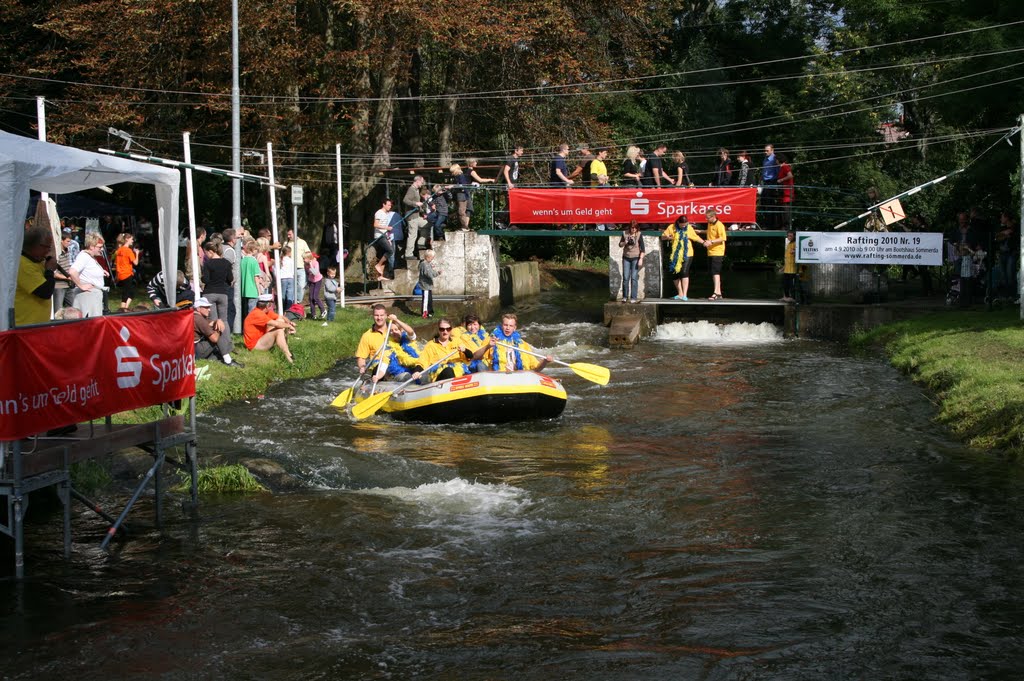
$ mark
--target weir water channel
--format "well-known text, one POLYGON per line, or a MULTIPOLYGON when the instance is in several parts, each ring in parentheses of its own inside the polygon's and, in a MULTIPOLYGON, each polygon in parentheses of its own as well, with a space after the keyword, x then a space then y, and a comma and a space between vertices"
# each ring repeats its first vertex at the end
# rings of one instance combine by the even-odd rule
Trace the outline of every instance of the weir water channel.
MULTIPOLYGON (((31 540, 29 580, 0 582, 2 678, 151 679, 1017 679, 1024 655, 1024 586, 1020 568, 1024 479, 1015 465, 955 443, 934 421, 935 408, 926 395, 879 357, 854 356, 830 343, 784 338, 774 326, 666 323, 654 338, 626 353, 606 349, 599 300, 546 296, 519 310, 524 337, 562 359, 608 365, 613 381, 603 389, 556 367, 571 396, 564 415, 556 421, 496 426, 433 427, 375 418, 356 424, 326 406, 353 378, 351 361, 320 379, 277 384, 260 400, 228 406, 199 418, 200 454, 274 460, 297 484, 272 494, 205 496, 197 523, 173 512, 162 533, 138 533, 111 554, 101 553, 85 512, 76 521, 74 557, 65 564, 51 542, 31 540)), ((51 521, 29 526, 39 539, 56 531, 51 521)))

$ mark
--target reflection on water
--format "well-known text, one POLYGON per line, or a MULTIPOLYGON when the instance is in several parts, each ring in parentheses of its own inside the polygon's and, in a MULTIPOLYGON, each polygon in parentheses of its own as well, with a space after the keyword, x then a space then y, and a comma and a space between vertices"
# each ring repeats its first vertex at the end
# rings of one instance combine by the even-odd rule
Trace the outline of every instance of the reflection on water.
MULTIPOLYGON (((541 305, 525 314, 524 336, 566 360, 605 364, 614 377, 606 388, 587 383, 567 369, 553 369, 571 394, 567 410, 558 420, 517 425, 444 427, 393 422, 383 415, 358 424, 325 405, 352 381, 350 365, 320 379, 276 386, 260 404, 232 406, 201 419, 203 447, 229 458, 272 458, 307 487, 298 493, 204 498, 198 525, 173 512, 163 534, 143 531, 110 557, 95 551, 101 530, 76 529, 75 558, 66 565, 52 551, 52 525, 32 527, 29 583, 1 585, 7 677, 158 678, 549 678, 626 679, 1015 678, 1022 654, 1021 502, 1024 483, 1018 470, 955 445, 932 422, 932 405, 881 361, 848 356, 827 344, 782 340, 772 327, 667 324, 654 339, 627 353, 603 348, 604 329, 581 318, 559 325, 557 311, 541 305)), ((83 513, 75 528, 91 527, 83 513)))

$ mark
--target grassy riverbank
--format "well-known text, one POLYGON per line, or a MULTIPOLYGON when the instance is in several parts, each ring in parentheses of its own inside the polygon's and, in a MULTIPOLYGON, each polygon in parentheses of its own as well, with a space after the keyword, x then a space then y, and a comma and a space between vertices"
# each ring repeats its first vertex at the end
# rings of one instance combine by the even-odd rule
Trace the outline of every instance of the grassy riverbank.
POLYGON ((850 340, 858 348, 883 347, 894 365, 931 390, 938 399, 938 420, 971 446, 1001 450, 1018 459, 1024 454, 1024 361, 1024 327, 1016 308, 993 312, 972 312, 954 311, 934 314, 885 326, 859 334, 850 340))

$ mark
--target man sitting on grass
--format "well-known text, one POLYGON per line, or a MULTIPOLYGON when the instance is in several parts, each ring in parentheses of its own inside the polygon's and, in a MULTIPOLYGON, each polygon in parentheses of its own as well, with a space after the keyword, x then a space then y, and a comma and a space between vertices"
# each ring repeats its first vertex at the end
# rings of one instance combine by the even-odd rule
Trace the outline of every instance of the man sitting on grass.
POLYGON ((216 356, 227 365, 237 367, 244 366, 239 362, 232 359, 231 354, 233 348, 233 342, 223 319, 210 320, 211 304, 207 298, 201 297, 196 300, 193 314, 194 328, 194 351, 197 359, 206 359, 216 356))
POLYGON ((292 322, 280 316, 269 307, 273 298, 271 294, 261 294, 257 300, 256 306, 244 319, 243 334, 245 345, 251 351, 264 351, 269 350, 276 345, 284 354, 289 363, 293 364, 293 358, 287 343, 286 335, 295 333, 296 327, 292 322))

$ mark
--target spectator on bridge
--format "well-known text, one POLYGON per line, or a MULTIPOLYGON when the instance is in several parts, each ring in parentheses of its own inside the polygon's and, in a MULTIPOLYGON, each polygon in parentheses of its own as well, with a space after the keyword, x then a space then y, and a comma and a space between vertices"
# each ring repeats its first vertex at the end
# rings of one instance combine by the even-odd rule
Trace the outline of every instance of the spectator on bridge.
POLYGON ((794 184, 795 184, 793 172, 787 158, 784 154, 780 153, 777 156, 779 163, 779 170, 778 183, 781 189, 779 198, 781 213, 779 217, 782 227, 788 230, 792 228, 792 206, 794 195, 794 184))
POLYGON ((729 156, 729 151, 723 147, 718 149, 718 161, 716 168, 713 186, 724 187, 732 184, 732 177, 733 173, 731 160, 729 156))
POLYGON ((453 188, 454 198, 456 202, 459 222, 461 231, 469 231, 470 220, 469 195, 472 181, 462 168, 458 163, 454 163, 450 166, 449 171, 453 179, 453 188))
POLYGON ((549 164, 549 182, 551 187, 566 188, 572 185, 575 181, 570 178, 566 160, 569 150, 569 145, 565 143, 560 144, 556 153, 549 164))
POLYGON ((405 226, 406 245, 404 254, 406 259, 412 259, 418 255, 417 242, 421 235, 421 230, 427 225, 425 205, 420 192, 426 181, 422 175, 416 175, 405 193, 402 201, 405 226))
POLYGON ((580 145, 578 152, 579 154, 576 165, 568 177, 575 182, 578 177, 579 179, 578 187, 590 187, 592 182, 592 164, 594 159, 594 155, 588 144, 585 143, 580 145))
POLYGON ((669 184, 679 187, 693 187, 694 183, 689 173, 689 169, 686 160, 685 154, 678 150, 673 152, 672 156, 673 170, 669 178, 669 184))
POLYGON ((435 184, 430 199, 434 209, 427 215, 427 219, 432 228, 432 241, 445 241, 444 228, 449 215, 449 199, 452 195, 445 187, 439 184, 435 184))
POLYGON ((390 239, 390 234, 392 230, 392 202, 391 198, 385 198, 382 203, 381 208, 374 214, 373 231, 374 238, 371 244, 377 253, 378 261, 374 266, 380 280, 390 280, 391 277, 386 276, 386 266, 394 254, 394 248, 390 239))
POLYGON ((639 147, 631 145, 627 148, 622 165, 621 172, 623 179, 623 184, 629 186, 641 186, 641 180, 640 151, 639 147))
POLYGON ((642 181, 644 186, 655 187, 660 187, 673 184, 673 180, 665 171, 663 163, 663 157, 667 149, 667 145, 663 143, 657 143, 652 150, 652 154, 648 157, 647 164, 642 175, 642 181))
POLYGON ((597 148, 594 159, 590 162, 590 182, 587 183, 587 186, 598 187, 602 185, 601 177, 604 177, 604 184, 607 184, 607 167, 605 163, 608 157, 609 152, 607 148, 597 148))
POLYGON ((750 167, 750 159, 748 151, 744 150, 739 153, 737 157, 738 167, 735 176, 736 185, 741 187, 754 186, 754 175, 750 167))
POLYGON ((764 208, 764 216, 762 223, 767 229, 776 229, 779 222, 776 208, 779 204, 778 184, 779 170, 779 163, 772 144, 766 144, 764 151, 765 155, 762 164, 761 182, 762 186, 762 204, 764 208))

